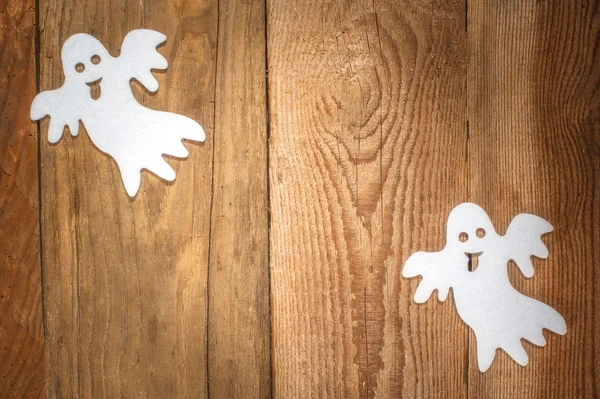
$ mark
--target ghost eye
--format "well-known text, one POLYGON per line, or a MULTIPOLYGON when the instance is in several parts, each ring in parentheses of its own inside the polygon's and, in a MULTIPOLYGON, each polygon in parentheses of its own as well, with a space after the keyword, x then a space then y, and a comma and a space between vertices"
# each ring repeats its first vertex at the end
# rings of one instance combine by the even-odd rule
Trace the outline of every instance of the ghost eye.
POLYGON ((82 73, 85 69, 85 65, 83 63, 79 63, 75 66, 75 70, 79 73, 82 73))
POLYGON ((97 55, 95 55, 91 57, 91 61, 94 65, 98 65, 101 61, 101 57, 97 55))
POLYGON ((468 240, 468 234, 465 232, 461 232, 458 237, 460 241, 464 243, 465 242, 468 240))
POLYGON ((477 237, 481 238, 485 237, 486 233, 486 231, 482 228, 478 228, 476 232, 477 237))

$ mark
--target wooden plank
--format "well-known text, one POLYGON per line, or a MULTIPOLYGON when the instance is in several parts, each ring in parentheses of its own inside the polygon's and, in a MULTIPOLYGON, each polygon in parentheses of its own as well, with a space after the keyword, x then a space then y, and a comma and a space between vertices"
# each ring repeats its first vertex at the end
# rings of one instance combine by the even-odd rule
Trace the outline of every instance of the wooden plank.
POLYGON ((477 371, 475 339, 471 338, 470 387, 472 397, 598 397, 600 393, 600 315, 599 276, 600 220, 598 186, 600 174, 600 56, 598 49, 600 33, 600 4, 596 1, 567 2, 555 1, 471 1, 469 5, 469 40, 471 52, 471 66, 469 72, 469 110, 471 137, 469 146, 470 198, 488 211, 498 231, 504 232, 513 216, 521 212, 531 212, 553 223, 554 231, 544 238, 549 247, 549 259, 534 261, 535 275, 528 281, 514 267, 510 267, 510 278, 517 289, 556 308, 566 319, 568 331, 565 337, 546 332, 547 346, 540 348, 524 343, 530 358, 528 367, 520 367, 503 352, 498 354, 492 367, 484 375, 477 371))
POLYGON ((45 397, 45 373, 42 298, 39 257, 39 228, 37 146, 37 127, 28 119, 28 110, 36 91, 35 40, 35 6, 33 0, 22 1, 0 0, 0 108, 1 112, 0 119, 0 397, 45 397))
POLYGON ((269 1, 268 6, 268 47, 270 130, 272 332, 275 397, 457 397, 466 395, 467 330, 458 318, 451 299, 440 305, 435 299, 420 307, 411 300, 418 282, 401 278, 402 263, 416 250, 440 250, 445 242, 445 222, 448 212, 467 196, 466 143, 466 41, 464 1, 434 2, 301 1, 269 1))
POLYGON ((206 308, 210 205, 217 16, 216 1, 107 0, 65 1, 40 0, 40 81, 42 90, 58 87, 63 81, 60 51, 62 44, 70 35, 80 32, 94 34, 113 55, 117 54, 124 37, 130 30, 145 27, 163 32, 169 39, 159 51, 169 59, 170 67, 166 73, 156 73, 161 89, 151 97, 136 85, 136 94, 149 106, 185 114, 200 122, 206 130, 207 140, 205 144, 186 143, 190 153, 187 160, 168 160, 177 172, 177 179, 171 185, 144 171, 140 191, 133 200, 126 195, 115 161, 93 147, 85 131, 75 138, 66 134, 57 145, 49 145, 46 139, 48 120, 43 121, 41 138, 42 258, 47 335, 48 393, 50 397, 119 397, 134 398, 205 397, 207 393, 206 336, 206 308))
POLYGON ((215 115, 214 179, 209 280, 209 392, 212 397, 264 398, 270 396, 270 339, 268 253, 266 86, 265 63, 265 1, 233 1, 220 2, 215 115))

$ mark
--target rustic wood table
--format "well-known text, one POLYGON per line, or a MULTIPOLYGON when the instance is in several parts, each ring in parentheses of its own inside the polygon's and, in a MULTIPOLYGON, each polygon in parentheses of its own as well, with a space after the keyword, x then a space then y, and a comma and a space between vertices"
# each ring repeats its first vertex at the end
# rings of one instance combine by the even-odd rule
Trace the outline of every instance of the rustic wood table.
POLYGON ((600 5, 599 1, 469 0, 349 0, 0 0, 0 397, 100 398, 257 398, 532 397, 589 398, 600 396, 600 5), (131 200, 124 190, 115 161, 95 148, 84 131, 76 138, 67 133, 58 144, 47 143, 48 118, 37 124, 29 120, 29 108, 36 93, 62 85, 61 45, 72 33, 92 33, 116 56, 126 33, 137 28, 157 29, 169 38, 159 50, 170 62, 168 71, 156 73, 161 88, 153 95, 133 81, 134 94, 145 106, 185 114, 206 127, 206 143, 188 143, 188 159, 168 159, 178 177, 170 184, 144 171, 140 193, 131 200), (468 200, 483 205, 502 234, 515 214, 529 211, 552 222, 555 230, 544 238, 551 252, 547 260, 534 260, 535 276, 528 280, 509 266, 511 280, 517 289, 554 307, 566 318, 567 336, 548 333, 544 349, 525 343, 531 362, 523 368, 501 351, 486 374, 477 369, 474 334, 458 317, 452 299, 418 305, 412 300, 418 281, 401 278, 403 261, 416 250, 438 251, 444 245, 446 216, 453 207, 468 200))

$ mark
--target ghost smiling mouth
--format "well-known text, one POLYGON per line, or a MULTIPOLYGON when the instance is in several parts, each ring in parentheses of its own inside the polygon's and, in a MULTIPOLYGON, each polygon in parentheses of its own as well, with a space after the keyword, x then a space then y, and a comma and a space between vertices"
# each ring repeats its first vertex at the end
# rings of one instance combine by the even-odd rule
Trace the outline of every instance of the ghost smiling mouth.
POLYGON ((87 83, 86 83, 90 88, 90 95, 92 99, 97 100, 100 98, 101 94, 101 88, 100 83, 103 79, 101 78, 94 81, 87 83))
POLYGON ((478 252, 465 252, 465 255, 469 258, 468 265, 468 270, 471 271, 475 271, 475 270, 478 266, 479 261, 479 257, 483 254, 483 250, 478 252))

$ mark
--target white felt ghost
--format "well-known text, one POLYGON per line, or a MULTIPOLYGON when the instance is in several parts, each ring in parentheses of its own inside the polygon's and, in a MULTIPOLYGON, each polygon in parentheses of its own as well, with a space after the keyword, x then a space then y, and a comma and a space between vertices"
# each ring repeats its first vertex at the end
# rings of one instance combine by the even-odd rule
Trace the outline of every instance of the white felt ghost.
POLYGON ((439 252, 417 252, 409 257, 403 268, 403 276, 409 278, 421 275, 422 279, 413 298, 418 303, 426 302, 434 290, 438 289, 438 297, 443 302, 446 298, 451 287, 460 317, 475 331, 479 371, 485 372, 492 364, 497 348, 503 349, 518 363, 523 366, 528 364, 528 356, 521 343, 522 338, 540 346, 544 346, 546 342, 543 333, 544 327, 563 336, 567 330, 565 320, 556 310, 539 301, 521 294, 511 284, 508 277, 508 262, 513 259, 526 277, 532 277, 534 272, 530 256, 546 258, 549 253, 540 236, 553 230, 552 226, 542 218, 529 214, 519 214, 511 222, 504 237, 498 234, 487 214, 481 207, 472 203, 463 203, 452 210, 448 218, 446 246, 439 252), (472 271, 468 270, 469 254, 478 256, 478 267, 472 271))
POLYGON ((69 127, 71 134, 77 136, 79 128, 79 120, 83 123, 93 143, 102 151, 113 157, 118 164, 127 193, 132 197, 139 191, 142 169, 147 169, 167 181, 175 180, 175 172, 163 158, 163 154, 185 158, 189 154, 181 139, 205 141, 205 134, 201 126, 190 118, 177 114, 148 109, 137 102, 131 90, 130 81, 135 78, 151 92, 158 91, 158 83, 152 73, 152 69, 165 70, 168 65, 167 61, 155 48, 166 40, 166 36, 156 31, 142 29, 131 31, 124 39, 119 57, 112 57, 98 40, 87 34, 74 34, 64 43, 61 54, 65 78, 63 86, 58 89, 38 94, 32 104, 30 115, 32 120, 39 120, 47 115, 51 116, 48 138, 51 143, 56 143, 61 139, 65 125, 69 127), (97 82, 100 86, 101 92, 99 99, 92 99, 90 85, 97 82))

